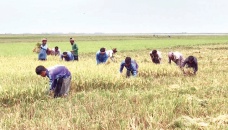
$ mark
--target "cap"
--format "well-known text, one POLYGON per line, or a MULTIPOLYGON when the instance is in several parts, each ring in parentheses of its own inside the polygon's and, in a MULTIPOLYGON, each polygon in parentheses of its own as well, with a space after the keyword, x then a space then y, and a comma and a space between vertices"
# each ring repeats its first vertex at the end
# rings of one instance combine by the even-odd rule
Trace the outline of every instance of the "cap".
POLYGON ((70 41, 74 41, 74 39, 72 38, 70 38, 70 41))
POLYGON ((43 38, 42 41, 47 41, 47 38, 43 38))

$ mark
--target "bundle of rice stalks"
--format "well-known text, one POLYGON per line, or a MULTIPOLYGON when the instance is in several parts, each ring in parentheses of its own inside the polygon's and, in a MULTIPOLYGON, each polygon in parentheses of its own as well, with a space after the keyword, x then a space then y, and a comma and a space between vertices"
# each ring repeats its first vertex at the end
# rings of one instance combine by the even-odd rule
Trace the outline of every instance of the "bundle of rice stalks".
POLYGON ((211 118, 211 120, 209 120, 213 123, 216 123, 218 125, 226 125, 224 124, 228 125, 228 115, 227 114, 225 115, 221 115, 215 118, 211 118))
POLYGON ((182 116, 176 119, 167 126, 169 128, 175 128, 173 129, 178 128, 192 128, 207 127, 209 124, 205 122, 204 121, 204 120, 200 118, 192 118, 188 116, 182 116))
POLYGON ((41 44, 42 43, 37 42, 39 43, 36 43, 36 47, 40 48, 41 44))
POLYGON ((191 68, 184 68, 183 71, 186 76, 193 76, 194 74, 194 70, 191 68))
POLYGON ((228 116, 227 114, 225 115, 221 115, 215 118, 211 117, 201 118, 192 118, 188 116, 182 116, 178 118, 173 121, 168 125, 167 124, 167 128, 171 128, 175 129, 177 128, 181 128, 188 129, 186 128, 202 129, 207 128, 211 129, 209 128, 214 128, 215 124, 216 126, 216 128, 222 128, 228 124, 228 116))
POLYGON ((189 95, 187 95, 187 102, 190 103, 195 102, 200 105, 205 107, 208 103, 207 100, 201 99, 195 96, 189 95))

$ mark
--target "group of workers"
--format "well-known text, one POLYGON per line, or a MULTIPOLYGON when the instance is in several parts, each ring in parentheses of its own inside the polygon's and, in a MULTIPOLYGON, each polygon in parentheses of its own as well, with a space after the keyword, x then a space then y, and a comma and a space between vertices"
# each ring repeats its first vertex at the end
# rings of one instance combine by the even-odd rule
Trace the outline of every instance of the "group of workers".
POLYGON ((61 59, 67 61, 77 60, 78 62, 78 47, 73 38, 70 38, 70 42, 72 47, 72 50, 70 51, 66 51, 62 53, 61 52, 58 46, 57 46, 51 50, 48 48, 47 44, 47 40, 45 37, 43 40, 42 38, 42 43, 40 47, 40 50, 38 56, 38 60, 42 60, 43 61, 47 60, 47 55, 50 54, 57 56, 60 56, 61 59))
MULTIPOLYGON (((58 97, 67 96, 68 93, 70 88, 71 79, 71 75, 70 71, 64 66, 62 65, 58 65, 48 68, 43 67, 45 66, 40 65, 38 66, 37 66, 35 70, 37 75, 39 75, 43 77, 48 77, 50 81, 50 92, 53 92, 55 98, 58 97)), ((198 65, 196 57, 192 56, 187 57, 189 58, 184 59, 182 54, 179 52, 169 52, 168 55, 169 62, 171 65, 171 61, 172 61, 183 70, 183 71, 185 75, 185 71, 183 69, 186 64, 187 66, 188 67, 193 68, 194 72, 195 75, 198 70, 198 65)), ((135 77, 137 76, 139 67, 136 61, 134 60, 130 57, 127 57, 121 62, 119 72, 122 73, 125 66, 126 70, 126 77, 130 77, 131 75, 135 77)), ((77 60, 78 62, 78 48, 73 38, 70 38, 70 42, 72 46, 72 51, 60 53, 60 50, 57 49, 59 48, 55 48, 56 55, 60 55, 61 59, 65 59, 65 61, 77 60)), ((96 59, 97 65, 99 64, 106 63, 108 59, 114 60, 114 55, 117 51, 117 49, 115 48, 111 50, 106 50, 106 48, 102 47, 96 54, 96 59)), ((157 50, 153 50, 150 52, 150 56, 153 63, 157 64, 161 64, 162 58, 161 52, 157 50)), ((39 55, 39 60, 46 60, 47 55, 46 51, 48 50, 46 45, 47 39, 43 39, 42 42, 41 49, 39 55)))
MULTIPOLYGON (((171 61, 172 61, 183 70, 183 71, 185 75, 185 70, 184 72, 183 68, 187 63, 187 67, 192 68, 193 68, 194 72, 195 75, 198 70, 198 65, 197 58, 193 56, 189 56, 188 58, 184 59, 182 54, 179 52, 169 52, 168 55, 169 62, 171 65, 171 61)), ((120 69, 120 73, 122 73, 124 66, 127 70, 126 78, 127 77, 129 77, 131 73, 134 76, 136 76, 138 72, 138 65, 135 60, 132 60, 131 57, 126 57, 124 61, 121 62, 120 69)), ((107 63, 106 62, 109 57, 108 53, 105 50, 105 48, 101 48, 96 54, 96 58, 97 64, 103 63, 107 63)), ((156 50, 152 50, 150 53, 150 55, 152 62, 156 64, 160 64, 162 59, 162 56, 160 51, 156 50)))

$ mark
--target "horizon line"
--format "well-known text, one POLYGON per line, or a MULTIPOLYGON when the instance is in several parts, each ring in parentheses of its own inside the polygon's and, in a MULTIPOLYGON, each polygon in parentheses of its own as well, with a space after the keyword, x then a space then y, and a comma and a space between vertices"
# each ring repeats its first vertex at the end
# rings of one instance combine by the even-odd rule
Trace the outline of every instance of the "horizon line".
POLYGON ((159 34, 174 35, 176 34, 181 35, 179 34, 183 35, 194 34, 198 34, 202 35, 204 34, 206 35, 211 34, 215 35, 217 34, 219 35, 224 34, 228 35, 228 31, 227 33, 218 33, 214 32, 206 33, 189 33, 185 32, 171 33, 157 33, 159 32, 155 33, 157 32, 153 33, 105 33, 101 32, 89 33, 62 33, 58 32, 60 33, 0 33, 0 35, 156 35, 156 34, 158 35, 159 34))

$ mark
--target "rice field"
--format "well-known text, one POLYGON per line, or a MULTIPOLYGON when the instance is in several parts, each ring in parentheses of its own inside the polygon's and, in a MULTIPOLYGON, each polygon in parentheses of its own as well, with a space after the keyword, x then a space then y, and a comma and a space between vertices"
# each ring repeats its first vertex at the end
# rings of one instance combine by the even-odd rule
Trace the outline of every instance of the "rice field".
POLYGON ((0 36, 0 37, 0 108, 0 129, 103 129, 208 129, 228 129, 228 99, 227 95, 228 91, 228 43, 228 36, 176 36, 169 38, 162 36, 160 37, 146 36, 46 36, 50 42, 47 43, 49 47, 59 46, 61 50, 70 50, 71 47, 68 41, 69 37, 74 37, 79 47, 79 62, 65 62, 54 56, 48 56, 48 61, 37 61, 38 54, 31 52, 35 45, 44 35, 20 36, 0 36), (48 86, 48 78, 43 78, 36 75, 35 70, 36 66, 41 65, 48 67, 58 64, 64 65, 71 71, 72 77, 72 83, 70 93, 68 97, 55 99, 47 94, 48 86), (198 58, 199 69, 196 76, 184 76, 182 72, 174 63, 168 65, 168 59, 167 55, 169 51, 178 51, 182 53, 186 59, 190 54, 198 58), (122 76, 119 72, 120 63, 127 55, 136 60, 139 65, 139 72, 136 78, 125 78, 125 69, 122 76), (118 51, 115 57, 117 62, 108 61, 107 64, 96 65, 95 54, 101 46, 110 49, 117 46, 118 51), (153 49, 157 49, 162 52, 162 64, 156 65, 152 63, 148 53, 153 49))

